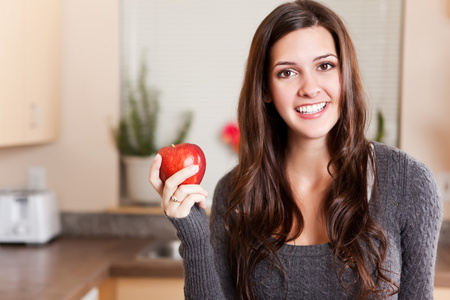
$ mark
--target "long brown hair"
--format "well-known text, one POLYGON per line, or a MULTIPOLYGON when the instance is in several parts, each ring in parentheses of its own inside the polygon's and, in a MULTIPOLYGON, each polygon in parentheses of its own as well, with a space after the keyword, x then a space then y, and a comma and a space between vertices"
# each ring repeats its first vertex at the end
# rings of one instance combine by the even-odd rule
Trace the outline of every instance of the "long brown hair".
POLYGON ((272 264, 285 274, 277 252, 285 243, 300 236, 303 226, 303 216, 295 202, 290 184, 285 171, 287 135, 287 126, 281 118, 273 105, 263 100, 269 95, 268 84, 268 66, 271 47, 285 35, 297 29, 321 25, 330 32, 334 40, 340 64, 341 80, 340 118, 327 136, 327 144, 331 159, 328 165, 328 171, 333 170, 333 180, 323 208, 326 219, 326 228, 335 257, 335 266, 344 265, 336 272, 342 285, 347 288, 340 278, 347 268, 355 271, 359 288, 359 298, 366 298, 370 295, 377 297, 398 291, 398 285, 384 274, 383 263, 386 255, 387 243, 384 233, 369 214, 367 183, 368 165, 375 169, 375 164, 370 144, 364 135, 366 118, 365 96, 362 86, 355 50, 344 24, 333 11, 314 1, 302 0, 281 5, 265 18, 254 35, 250 50, 238 107, 238 117, 241 136, 238 165, 230 183, 231 191, 228 198, 228 208, 224 218, 229 237, 227 244, 230 265, 236 286, 236 299, 255 299, 253 277, 256 265, 264 259, 270 260, 272 264))

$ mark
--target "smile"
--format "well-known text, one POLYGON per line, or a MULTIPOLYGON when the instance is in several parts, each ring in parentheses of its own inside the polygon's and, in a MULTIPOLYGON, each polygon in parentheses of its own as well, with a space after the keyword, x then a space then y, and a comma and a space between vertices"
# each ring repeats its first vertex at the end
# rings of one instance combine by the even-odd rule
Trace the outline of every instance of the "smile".
POLYGON ((319 103, 311 105, 305 105, 297 107, 295 109, 298 113, 308 115, 317 113, 321 111, 326 107, 327 103, 328 102, 321 102, 323 103, 319 103))

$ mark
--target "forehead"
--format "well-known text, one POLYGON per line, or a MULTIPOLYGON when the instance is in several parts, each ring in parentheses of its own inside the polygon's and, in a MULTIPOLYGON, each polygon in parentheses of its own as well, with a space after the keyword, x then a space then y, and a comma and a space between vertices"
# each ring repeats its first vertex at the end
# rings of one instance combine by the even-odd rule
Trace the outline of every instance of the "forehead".
POLYGON ((275 63, 279 60, 311 60, 318 56, 326 54, 333 54, 337 56, 334 40, 330 32, 323 27, 319 26, 313 26, 315 27, 302 28, 289 33, 276 42, 271 48, 270 53, 271 63, 275 63))

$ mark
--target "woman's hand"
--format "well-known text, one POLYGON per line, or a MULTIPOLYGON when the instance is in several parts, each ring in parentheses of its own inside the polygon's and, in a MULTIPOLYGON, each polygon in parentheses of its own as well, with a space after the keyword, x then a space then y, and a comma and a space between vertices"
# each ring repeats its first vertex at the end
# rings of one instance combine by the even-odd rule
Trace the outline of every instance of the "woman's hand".
POLYGON ((159 175, 162 160, 160 155, 157 154, 151 166, 149 176, 149 180, 152 185, 159 194, 162 200, 161 205, 167 216, 177 218, 182 218, 188 216, 192 207, 195 203, 199 203, 199 206, 204 209, 206 208, 206 202, 207 192, 199 185, 193 184, 181 185, 182 182, 188 178, 194 175, 199 171, 199 167, 196 165, 190 166, 183 169, 174 174, 163 183, 159 175))

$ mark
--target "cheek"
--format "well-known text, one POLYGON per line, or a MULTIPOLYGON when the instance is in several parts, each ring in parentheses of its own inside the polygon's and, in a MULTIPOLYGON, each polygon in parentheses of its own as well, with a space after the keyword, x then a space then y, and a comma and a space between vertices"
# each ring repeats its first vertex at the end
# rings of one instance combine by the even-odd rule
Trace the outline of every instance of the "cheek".
POLYGON ((287 95, 288 94, 286 89, 281 87, 275 83, 276 84, 273 83, 269 85, 271 99, 273 103, 277 106, 286 101, 287 95))
POLYGON ((336 89, 335 93, 336 105, 337 114, 338 118, 339 118, 341 114, 342 100, 341 95, 341 91, 340 87, 336 89))
POLYGON ((341 101, 342 103, 341 94, 341 87, 340 80, 336 80, 334 83, 329 85, 328 88, 329 94, 334 102, 336 104, 334 105, 336 112, 337 116, 339 119, 341 112, 341 101))
POLYGON ((341 97, 341 90, 340 86, 338 86, 335 91, 334 97, 336 100, 339 108, 341 105, 342 100, 341 97))
POLYGON ((341 76, 339 75, 337 86, 337 96, 340 102, 341 96, 341 91, 342 85, 341 76))
POLYGON ((339 100, 341 95, 341 83, 340 76, 335 76, 337 77, 333 79, 335 80, 330 81, 328 86, 329 90, 331 93, 333 98, 339 100))

